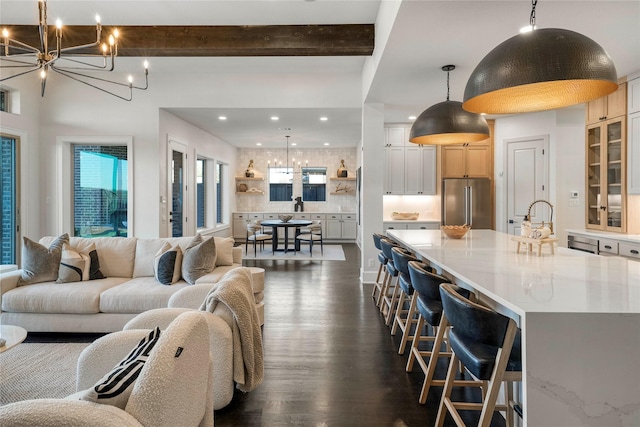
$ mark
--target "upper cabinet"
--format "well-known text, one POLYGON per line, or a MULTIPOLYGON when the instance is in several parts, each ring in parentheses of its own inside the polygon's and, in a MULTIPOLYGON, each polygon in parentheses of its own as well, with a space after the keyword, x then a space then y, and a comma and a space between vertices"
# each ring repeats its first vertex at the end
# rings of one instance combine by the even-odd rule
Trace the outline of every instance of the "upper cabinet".
POLYGON ((384 185, 383 194, 390 195, 433 195, 437 194, 436 181, 436 147, 431 145, 419 145, 408 142, 410 129, 403 126, 385 127, 384 168, 384 185))
POLYGON ((490 136, 487 140, 474 143, 451 145, 446 145, 442 146, 442 178, 493 178, 493 136, 494 122, 489 120, 490 136))
POLYGON ((628 194, 640 195, 640 77, 628 81, 628 128, 627 139, 628 149, 627 154, 628 194))
POLYGON ((596 123, 626 115, 627 111, 627 82, 619 84, 618 90, 609 95, 592 101, 587 103, 586 114, 586 121, 587 125, 596 123))

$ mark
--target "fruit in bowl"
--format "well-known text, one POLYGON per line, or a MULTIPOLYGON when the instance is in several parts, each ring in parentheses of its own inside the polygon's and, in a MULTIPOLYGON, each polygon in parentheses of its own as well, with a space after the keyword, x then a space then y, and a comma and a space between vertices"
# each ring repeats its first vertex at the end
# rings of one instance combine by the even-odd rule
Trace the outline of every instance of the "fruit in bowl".
POLYGON ((278 217, 281 221, 286 223, 286 222, 290 221, 293 217, 292 215, 279 215, 278 217))
POLYGON ((447 237, 454 239, 461 239, 468 232, 471 227, 465 224, 463 225, 455 225, 441 226, 441 229, 447 237))

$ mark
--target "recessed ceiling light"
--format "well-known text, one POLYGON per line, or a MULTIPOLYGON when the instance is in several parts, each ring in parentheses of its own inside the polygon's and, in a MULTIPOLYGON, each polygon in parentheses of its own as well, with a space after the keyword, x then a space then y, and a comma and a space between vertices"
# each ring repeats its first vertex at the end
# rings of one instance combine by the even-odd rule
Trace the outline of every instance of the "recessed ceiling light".
POLYGON ((320 120, 323 121, 327 121, 328 119, 328 117, 320 117, 320 120))
POLYGON ((272 121, 276 121, 279 120, 279 117, 275 116, 272 116, 271 119, 272 121))
POLYGON ((408 119, 410 120, 414 120, 418 117, 414 116, 409 116, 408 119))
POLYGON ((292 146, 296 146, 298 144, 294 142, 291 143, 292 146))
POLYGON ((329 144, 331 143, 326 142, 322 145, 327 146, 331 145, 329 144))
POLYGON ((256 145, 258 146, 262 146, 262 143, 261 142, 257 142, 256 145))
POLYGON ((225 116, 219 116, 218 119, 222 121, 227 120, 227 117, 225 116))

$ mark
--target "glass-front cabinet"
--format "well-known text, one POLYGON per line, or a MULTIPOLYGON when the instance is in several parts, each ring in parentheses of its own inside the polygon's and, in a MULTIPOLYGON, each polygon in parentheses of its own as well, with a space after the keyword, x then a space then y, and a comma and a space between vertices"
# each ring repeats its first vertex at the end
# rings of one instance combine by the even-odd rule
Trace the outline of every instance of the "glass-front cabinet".
POLYGON ((586 220, 587 228, 621 232, 626 232, 625 204, 626 194, 626 139, 625 135, 626 125, 624 116, 588 126, 586 138, 587 145, 586 172, 587 193, 586 220))

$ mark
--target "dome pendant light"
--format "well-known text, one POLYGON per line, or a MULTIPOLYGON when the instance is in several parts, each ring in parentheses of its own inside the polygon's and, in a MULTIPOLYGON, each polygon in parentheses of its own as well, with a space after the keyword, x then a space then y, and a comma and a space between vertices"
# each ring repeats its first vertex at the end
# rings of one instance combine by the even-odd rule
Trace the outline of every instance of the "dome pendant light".
POLYGON ((433 105, 419 115, 411 128, 409 141, 418 144, 433 144, 437 145, 456 144, 481 141, 489 138, 489 128, 485 119, 480 115, 463 110, 461 102, 449 100, 449 72, 455 69, 454 65, 442 66, 442 70, 447 72, 447 96, 446 101, 433 105))
POLYGON ((477 113, 500 114, 521 113, 554 109, 582 103, 605 96, 615 91, 618 87, 616 70, 612 60, 604 49, 590 38, 573 31, 553 28, 547 29, 535 29, 535 8, 538 0, 532 0, 532 9, 530 21, 530 31, 519 34, 503 42, 486 55, 472 73, 465 88, 463 108, 468 111, 477 113))

